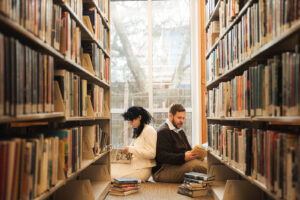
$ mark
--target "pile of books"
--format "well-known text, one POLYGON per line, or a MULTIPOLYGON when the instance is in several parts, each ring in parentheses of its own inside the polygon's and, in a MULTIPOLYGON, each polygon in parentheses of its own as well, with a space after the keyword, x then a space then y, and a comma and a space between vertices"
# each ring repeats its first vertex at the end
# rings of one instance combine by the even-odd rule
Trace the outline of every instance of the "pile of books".
POLYGON ((183 184, 179 186, 178 191, 179 194, 182 194, 191 197, 195 197, 206 196, 208 192, 208 187, 212 182, 215 178, 215 176, 213 175, 195 172, 189 172, 184 174, 184 182, 183 184))
POLYGON ((114 178, 110 192, 111 195, 124 196, 134 193, 138 192, 141 183, 140 179, 136 178, 114 178))

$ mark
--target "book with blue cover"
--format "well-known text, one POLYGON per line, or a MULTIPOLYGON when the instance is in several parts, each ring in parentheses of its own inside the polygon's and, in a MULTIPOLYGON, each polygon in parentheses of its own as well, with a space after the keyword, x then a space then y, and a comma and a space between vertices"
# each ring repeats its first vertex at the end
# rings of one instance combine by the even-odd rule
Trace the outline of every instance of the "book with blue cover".
POLYGON ((117 184, 137 184, 141 182, 140 179, 136 178, 129 178, 131 177, 125 178, 125 177, 123 178, 114 178, 114 183, 117 184))
POLYGON ((185 178, 189 178, 193 179, 207 181, 216 179, 215 178, 215 176, 210 174, 206 174, 197 172, 187 172, 189 173, 185 173, 184 176, 185 178))

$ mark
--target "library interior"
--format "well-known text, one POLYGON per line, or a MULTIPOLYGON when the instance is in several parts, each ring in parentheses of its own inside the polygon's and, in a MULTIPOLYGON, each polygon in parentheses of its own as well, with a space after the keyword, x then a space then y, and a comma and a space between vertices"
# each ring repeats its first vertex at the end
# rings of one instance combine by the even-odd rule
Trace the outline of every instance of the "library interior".
POLYGON ((0 200, 115 200, 119 199, 138 200, 194 199, 211 200, 300 200, 300 0, 0 0, 0 200))

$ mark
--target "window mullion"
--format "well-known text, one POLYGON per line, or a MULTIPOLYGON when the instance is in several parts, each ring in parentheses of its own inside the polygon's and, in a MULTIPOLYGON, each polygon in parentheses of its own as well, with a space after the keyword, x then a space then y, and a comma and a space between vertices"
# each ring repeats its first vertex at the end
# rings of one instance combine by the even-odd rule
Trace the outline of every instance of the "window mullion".
POLYGON ((152 0, 148 0, 148 65, 149 63, 148 68, 149 71, 148 76, 148 82, 149 88, 148 86, 149 100, 149 111, 153 116, 153 83, 152 79, 153 73, 153 47, 152 28, 152 0))

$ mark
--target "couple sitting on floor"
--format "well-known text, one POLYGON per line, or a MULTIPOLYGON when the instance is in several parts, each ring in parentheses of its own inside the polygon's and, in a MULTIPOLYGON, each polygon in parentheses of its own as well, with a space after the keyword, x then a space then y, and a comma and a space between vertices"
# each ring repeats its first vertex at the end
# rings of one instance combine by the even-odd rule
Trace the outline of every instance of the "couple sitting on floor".
POLYGON ((120 164, 112 165, 112 178, 127 177, 135 177, 140 179, 143 181, 147 181, 152 174, 154 180, 158 182, 163 182, 178 183, 183 182, 184 177, 184 173, 193 171, 197 172, 206 173, 205 163, 198 159, 198 154, 191 152, 191 147, 184 132, 181 128, 184 122, 186 113, 185 108, 180 104, 174 104, 170 107, 169 114, 169 118, 158 128, 157 133, 153 127, 149 125, 152 118, 149 112, 147 112, 144 108, 135 106, 129 108, 126 112, 122 114, 125 120, 129 121, 131 125, 134 129, 133 140, 130 145, 125 147, 123 150, 124 153, 132 153, 132 160, 130 164, 120 164))

